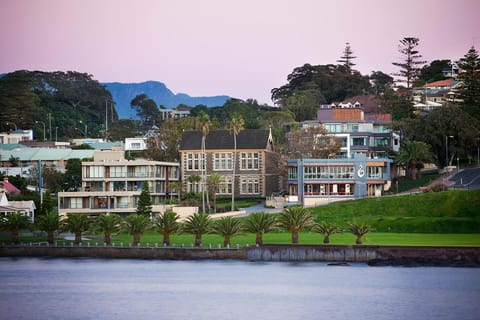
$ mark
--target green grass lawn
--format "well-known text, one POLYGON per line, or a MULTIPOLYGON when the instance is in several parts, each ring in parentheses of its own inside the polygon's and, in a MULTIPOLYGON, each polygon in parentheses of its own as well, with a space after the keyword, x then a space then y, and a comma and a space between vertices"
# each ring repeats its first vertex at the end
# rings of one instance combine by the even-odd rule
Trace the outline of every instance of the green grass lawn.
POLYGON ((455 191, 421 193, 410 195, 370 198, 336 203, 311 209, 317 221, 324 221, 334 223, 341 226, 345 226, 352 222, 369 224, 378 232, 434 233, 480 233, 480 190, 462 191, 455 191))
MULTIPOLYGON (((410 233, 393 233, 371 232, 362 239, 365 245, 395 245, 418 246, 424 245, 429 246, 480 246, 480 233, 474 234, 432 234, 410 233)), ((264 244, 291 244, 291 237, 290 233, 282 232, 264 234, 264 244)), ((299 244, 322 244, 324 237, 320 234, 306 231, 300 233, 299 244)), ((332 235, 330 244, 345 245, 351 245, 355 243, 355 238, 352 234, 346 233, 332 235)), ((147 231, 141 238, 142 245, 147 245, 154 246, 155 244, 162 245, 162 237, 157 233, 153 231, 147 231)), ((193 243, 194 239, 193 235, 171 235, 171 245, 190 247, 193 243)), ((241 245, 239 246, 255 245, 255 234, 246 234, 234 237, 231 242, 232 246, 241 245)), ((207 247, 211 244, 214 248, 223 244, 223 238, 217 235, 207 234, 202 236, 203 246, 207 247)), ((113 240, 117 246, 121 244, 126 245, 132 243, 132 236, 123 233, 113 237, 113 240)), ((87 235, 91 240, 89 241, 91 245, 100 244, 104 243, 101 235, 87 235)), ((63 243, 63 239, 58 239, 59 243, 63 243)))

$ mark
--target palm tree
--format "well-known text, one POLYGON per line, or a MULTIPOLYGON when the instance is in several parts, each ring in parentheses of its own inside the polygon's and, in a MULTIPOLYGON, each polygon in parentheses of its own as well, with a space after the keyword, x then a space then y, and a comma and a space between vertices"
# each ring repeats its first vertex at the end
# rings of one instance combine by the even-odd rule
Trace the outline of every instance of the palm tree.
POLYGON ((236 161, 237 141, 237 137, 240 132, 240 131, 244 129, 244 121, 242 117, 238 113, 234 113, 228 123, 228 127, 231 133, 233 133, 234 141, 234 149, 232 165, 233 165, 232 170, 232 198, 231 211, 235 210, 234 202, 235 196, 235 187, 236 165, 236 161))
POLYGON ((320 233, 324 235, 323 243, 326 244, 330 243, 330 236, 337 233, 341 233, 342 229, 336 225, 325 222, 321 222, 313 226, 312 231, 320 233))
POLYGON ((192 185, 192 193, 193 191, 193 185, 197 184, 201 181, 202 177, 197 175, 190 175, 190 177, 189 175, 187 179, 192 185))
POLYGON ((8 213, 2 220, 0 226, 1 230, 9 231, 11 235, 12 242, 18 245, 19 241, 19 234, 22 229, 30 228, 31 224, 31 220, 30 217, 17 213, 8 213))
POLYGON ((74 243, 77 245, 79 245, 82 239, 82 233, 88 229, 90 222, 88 216, 85 214, 68 214, 67 217, 65 224, 65 228, 66 230, 75 234, 75 238, 74 243))
POLYGON ((423 162, 432 160, 432 154, 429 145, 423 142, 419 141, 406 141, 402 146, 398 155, 396 159, 397 163, 402 165, 406 167, 407 173, 411 178, 415 180, 417 178, 419 170, 423 167, 423 162))
POLYGON ((314 224, 314 220, 309 210, 301 206, 291 206, 286 209, 281 213, 277 216, 277 221, 280 227, 291 232, 292 236, 292 244, 298 243, 299 231, 314 224))
POLYGON ((135 246, 139 245, 141 237, 145 231, 150 227, 150 221, 149 217, 141 214, 131 214, 125 219, 125 223, 124 227, 127 232, 131 235, 133 235, 133 240, 132 244, 135 246))
MULTIPOLYGON (((169 186, 171 190, 172 191, 176 191, 178 195, 178 203, 180 203, 181 196, 181 192, 183 187, 183 183, 180 181, 169 182, 169 186)), ((170 195, 172 201, 173 199, 173 192, 170 192, 170 195)))
POLYGON ((206 136, 208 135, 211 122, 210 123, 209 115, 202 111, 198 114, 200 124, 200 128, 202 132, 202 140, 201 144, 202 156, 201 164, 202 172, 202 180, 201 184, 202 188, 202 212, 205 213, 205 195, 206 173, 206 136))
POLYGON ((217 235, 223 236, 224 240, 224 247, 229 247, 231 243, 230 244, 231 237, 242 234, 243 230, 241 221, 230 216, 226 216, 228 217, 223 217, 215 221, 214 222, 212 228, 212 233, 219 234, 217 235))
POLYGON ((263 235, 268 232, 276 230, 276 223, 275 216, 261 212, 255 212, 250 214, 246 220, 244 220, 244 226, 246 231, 251 232, 256 234, 256 245, 263 245, 263 235))
POLYGON ((348 226, 347 230, 356 236, 356 244, 362 244, 362 237, 369 232, 374 230, 373 228, 366 224, 361 224, 353 223, 348 226))
POLYGON ((195 213, 187 218, 182 227, 182 232, 192 234, 195 236, 195 246, 199 247, 202 243, 202 235, 209 232, 211 224, 211 220, 210 216, 204 213, 195 213))
POLYGON ((49 211, 38 219, 37 224, 38 228, 42 231, 45 231, 47 234, 47 241, 50 245, 54 243, 54 233, 62 227, 62 222, 58 214, 52 211, 49 211))
POLYGON ((117 232, 121 229, 122 224, 122 220, 120 216, 116 214, 112 214, 106 213, 108 214, 104 214, 97 216, 93 224, 93 232, 103 232, 104 236, 104 243, 110 246, 111 242, 111 235, 117 232))
POLYGON ((218 173, 215 172, 211 174, 208 180, 208 184, 211 190, 212 190, 213 202, 214 211, 216 214, 216 195, 219 187, 224 181, 223 176, 218 173))
POLYGON ((163 244, 168 246, 170 243, 170 234, 178 232, 180 228, 180 224, 179 222, 180 216, 176 213, 172 211, 166 211, 158 216, 154 224, 155 230, 163 236, 163 244))

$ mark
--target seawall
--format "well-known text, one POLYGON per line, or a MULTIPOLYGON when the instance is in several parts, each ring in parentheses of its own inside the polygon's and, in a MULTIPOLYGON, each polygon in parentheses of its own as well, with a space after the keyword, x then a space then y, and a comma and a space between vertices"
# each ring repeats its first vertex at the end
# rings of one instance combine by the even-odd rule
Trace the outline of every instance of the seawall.
POLYGON ((139 247, 108 247, 98 246, 92 247, 78 246, 49 246, 9 245, 0 247, 0 257, 57 257, 61 258, 82 257, 106 258, 153 259, 186 260, 217 259, 230 259, 256 261, 275 261, 322 262, 341 263, 360 262, 372 265, 403 265, 414 266, 418 265, 439 266, 465 266, 480 267, 480 247, 438 247, 416 246, 393 246, 343 245, 267 245, 256 247, 228 248, 139 247))

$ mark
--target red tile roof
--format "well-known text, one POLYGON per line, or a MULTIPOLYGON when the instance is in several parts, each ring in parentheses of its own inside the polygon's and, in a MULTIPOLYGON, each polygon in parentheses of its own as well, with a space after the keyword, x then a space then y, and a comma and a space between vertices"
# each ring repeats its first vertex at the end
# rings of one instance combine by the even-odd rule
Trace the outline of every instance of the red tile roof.
POLYGON ((6 191, 7 194, 18 195, 22 194, 21 193, 21 191, 16 187, 8 181, 8 177, 4 177, 4 181, 0 181, 0 187, 3 187, 6 191))
POLYGON ((425 84, 424 87, 428 87, 432 88, 439 87, 447 87, 452 86, 454 81, 456 81, 452 78, 448 78, 450 79, 441 80, 425 84))

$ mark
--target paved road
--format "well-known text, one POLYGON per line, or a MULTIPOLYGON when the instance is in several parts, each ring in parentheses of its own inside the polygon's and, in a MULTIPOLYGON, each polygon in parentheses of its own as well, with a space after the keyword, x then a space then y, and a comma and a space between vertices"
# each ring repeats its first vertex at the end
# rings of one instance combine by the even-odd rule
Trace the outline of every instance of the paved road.
POLYGON ((460 189, 480 189, 480 168, 465 168, 467 169, 462 169, 449 178, 449 180, 452 184, 449 188, 460 189))

